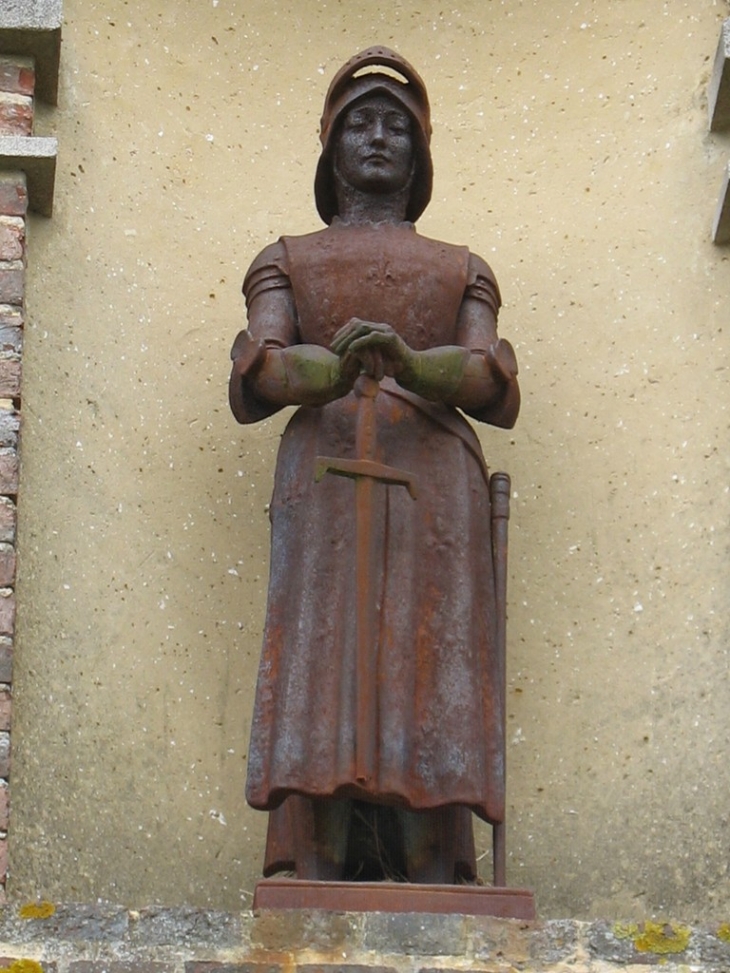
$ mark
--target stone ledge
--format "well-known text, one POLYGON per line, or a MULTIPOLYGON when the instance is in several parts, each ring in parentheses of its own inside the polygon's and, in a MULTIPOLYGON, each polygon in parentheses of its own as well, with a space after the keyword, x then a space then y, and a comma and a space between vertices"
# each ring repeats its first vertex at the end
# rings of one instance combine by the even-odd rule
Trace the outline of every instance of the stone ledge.
POLYGON ((709 127, 712 132, 730 128, 730 17, 723 23, 708 90, 709 127))
POLYGON ((0 5, 0 53, 34 57, 36 69, 36 96, 52 104, 57 104, 62 22, 62 0, 1 0, 0 5))
POLYGON ((664 973, 679 973, 690 968, 696 973, 726 973, 730 966, 730 924, 722 923, 706 929, 673 922, 617 923, 568 920, 525 921, 484 917, 370 913, 336 913, 296 910, 232 914, 206 910, 155 907, 135 911, 112 905, 58 905, 39 903, 20 907, 8 905, 0 911, 0 955, 6 968, 19 960, 16 970, 40 969, 60 973, 129 973, 134 970, 162 973, 426 973, 466 971, 477 973, 505 973, 517 970, 559 973, 567 968, 576 973, 646 970, 647 965, 661 966, 664 973))
POLYGON ((730 162, 726 169, 713 223, 712 238, 715 244, 720 245, 730 242, 730 162))
POLYGON ((31 210, 46 216, 52 215, 58 139, 49 137, 0 136, 0 172, 20 171, 25 173, 27 185, 29 206, 31 210))

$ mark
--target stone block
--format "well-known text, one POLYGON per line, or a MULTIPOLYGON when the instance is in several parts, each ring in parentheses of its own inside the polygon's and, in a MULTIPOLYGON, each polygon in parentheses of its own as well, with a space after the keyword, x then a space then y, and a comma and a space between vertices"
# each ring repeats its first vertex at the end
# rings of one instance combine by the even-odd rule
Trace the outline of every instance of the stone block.
POLYGON ((51 914, 45 917, 22 919, 13 924, 13 928, 4 932, 10 932, 14 941, 35 942, 46 942, 56 940, 64 940, 78 943, 87 942, 99 943, 119 941, 125 937, 128 926, 128 913, 123 907, 100 905, 59 905, 51 914))
POLYGON ((480 960, 493 960, 508 956, 511 963, 527 964, 531 955, 531 943, 535 925, 518 920, 507 920, 480 916, 470 919, 472 947, 475 957, 480 960))
MULTIPOLYGON (((203 961, 205 962, 186 962, 185 967, 185 973, 282 973, 283 968, 279 963, 258 962, 224 963, 203 961)), ((287 965, 287 969, 292 968, 287 965)))
POLYGON ((8 496, 13 496, 17 495, 18 487, 19 467, 17 451, 12 448, 0 448, 0 494, 8 496))
POLYGON ((188 944, 194 944, 196 948, 206 947, 220 949, 234 948, 241 943, 241 918, 228 913, 188 908, 166 908, 153 906, 131 914, 129 936, 131 943, 145 947, 169 945, 179 947, 188 944))
POLYGON ((354 940, 359 936, 360 920, 357 914, 349 913, 335 913, 294 909, 296 910, 267 910, 256 914, 251 930, 251 941, 254 946, 273 951, 284 951, 307 948, 323 950, 351 948, 354 940))
POLYGON ((0 831, 7 831, 9 822, 9 788, 7 782, 0 780, 0 831))
POLYGON ((0 133, 9 136, 30 136, 33 128, 33 97, 0 91, 0 133))
POLYGON ((0 91, 33 96, 35 85, 35 69, 33 59, 25 57, 0 56, 0 91))
POLYGON ((700 966, 703 970, 707 969, 730 970, 730 924, 724 923, 713 932, 703 929, 698 929, 693 932, 692 939, 692 953, 691 962, 700 966))
POLYGON ((29 205, 32 210, 46 216, 51 216, 52 210, 58 145, 56 138, 13 136, 0 136, 0 172, 24 173, 26 177, 29 205))
POLYGON ((57 973, 57 963, 48 961, 44 959, 40 961, 33 960, 26 957, 22 958, 16 958, 4 956, 0 958, 0 968, 5 969, 13 969, 13 973, 17 970, 22 971, 22 973, 40 973, 57 973))
POLYGON ((21 360, 14 358, 0 358, 0 399, 16 399, 20 397, 21 379, 21 360))
POLYGON ((394 967, 372 964, 374 965, 350 964, 343 962, 335 964, 328 963, 316 964, 298 964, 296 968, 297 973, 399 973, 394 967))
POLYGON ((711 131, 720 131, 730 127, 730 17, 723 22, 708 90, 709 126, 711 131))
POLYGON ((139 960, 132 961, 110 960, 82 960, 69 963, 68 973, 175 973, 177 966, 173 963, 139 960))
POLYGON ((369 913, 364 917, 363 945, 365 949, 385 953, 398 951, 412 955, 438 956, 445 955, 462 955, 467 949, 467 929, 465 916, 404 913, 369 913))
POLYGON ((579 947, 580 933, 578 922, 571 920, 555 920, 534 929, 530 938, 530 951, 533 961, 548 965, 557 965, 563 963, 569 963, 576 954, 579 947))

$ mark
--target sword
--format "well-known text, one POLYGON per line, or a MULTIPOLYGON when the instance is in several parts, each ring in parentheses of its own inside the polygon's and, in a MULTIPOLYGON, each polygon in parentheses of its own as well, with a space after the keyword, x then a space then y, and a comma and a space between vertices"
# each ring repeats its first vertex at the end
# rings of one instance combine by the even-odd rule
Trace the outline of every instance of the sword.
POLYGON ((414 501, 417 496, 417 480, 408 472, 378 462, 375 400, 380 388, 378 380, 362 372, 354 384, 354 391, 358 399, 356 426, 355 459, 317 456, 314 480, 318 482, 328 473, 355 479, 356 546, 357 624, 355 762, 355 780, 366 786, 375 776, 377 721, 377 669, 373 657, 378 629, 373 588, 375 573, 373 519, 374 488, 377 482, 405 487, 414 501))

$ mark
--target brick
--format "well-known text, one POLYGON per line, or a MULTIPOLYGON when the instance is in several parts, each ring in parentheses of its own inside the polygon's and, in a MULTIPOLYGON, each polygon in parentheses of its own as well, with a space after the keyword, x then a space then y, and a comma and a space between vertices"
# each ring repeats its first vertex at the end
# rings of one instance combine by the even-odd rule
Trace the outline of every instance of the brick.
POLYGON ((5 304, 0 304, 0 328, 4 329, 9 328, 20 329, 23 325, 22 307, 5 304))
POLYGON ((7 831, 9 822, 9 790, 7 782, 3 781, 0 781, 0 831, 7 831))
POLYGON ((19 172, 17 173, 0 173, 0 213, 10 215, 23 216, 27 213, 28 199, 25 173, 19 172))
POLYGON ((19 260, 23 258, 25 241, 25 221, 22 217, 0 214, 0 260, 19 260))
MULTIPOLYGON (((20 422, 20 416, 18 412, 11 408, 4 408, 0 405, 0 448, 5 447, 17 447, 20 422)), ((0 544, 5 539, 0 535, 0 544)))
POLYGON ((16 399, 20 397, 21 377, 21 362, 19 359, 7 358, 0 358, 0 399, 16 399))
POLYGON ((33 98, 28 96, 4 92, 0 91, 0 135, 7 136, 17 136, 26 137, 32 135, 33 119, 33 98))
POLYGON ((0 495, 16 496, 18 488, 19 466, 17 450, 11 448, 0 448, 0 495))
POLYGON ((14 631, 15 617, 15 596, 13 591, 7 588, 0 589, 0 635, 12 635, 14 631))
POLYGON ((7 636, 0 636, 0 681, 8 684, 12 683, 13 659, 13 639, 7 636))
MULTIPOLYGON (((14 502, 6 497, 0 497, 0 543, 14 543, 16 534, 17 516, 17 509, 14 502)), ((8 681, 0 675, 0 682, 8 681)))
POLYGON ((23 331, 21 327, 17 326, 3 325, 0 320, 0 356, 7 357, 20 357, 22 350, 23 331))
POLYGON ((0 90, 30 96, 34 96, 35 78, 34 62, 32 58, 0 56, 0 90))
POLYGON ((8 779, 10 775, 11 760, 10 747, 10 734, 6 731, 0 731, 0 778, 8 779))
POLYGON ((0 266, 0 302, 19 306, 23 304, 24 290, 24 268, 21 261, 9 261, 0 266))
POLYGON ((5 687, 0 690, 0 731, 9 731, 11 722, 12 700, 10 691, 5 687))

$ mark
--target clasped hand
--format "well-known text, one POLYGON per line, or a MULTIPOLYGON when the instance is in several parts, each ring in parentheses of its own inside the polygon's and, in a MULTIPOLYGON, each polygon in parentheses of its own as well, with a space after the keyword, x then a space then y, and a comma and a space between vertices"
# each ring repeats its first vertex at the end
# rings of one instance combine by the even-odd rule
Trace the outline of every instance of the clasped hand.
POLYGON ((415 353, 389 324, 365 321, 358 318, 351 318, 335 335, 330 346, 331 350, 340 358, 342 372, 355 378, 362 371, 379 382, 384 376, 395 377, 412 362, 415 353))

